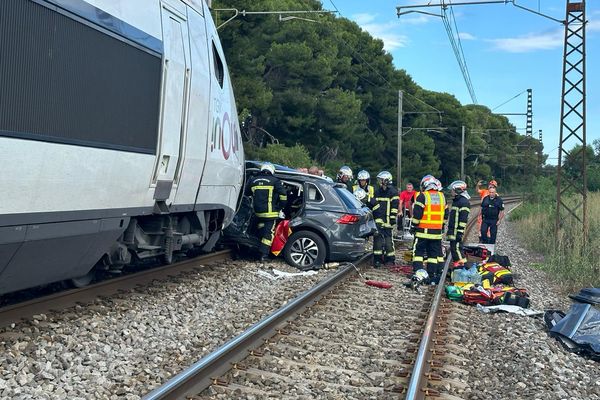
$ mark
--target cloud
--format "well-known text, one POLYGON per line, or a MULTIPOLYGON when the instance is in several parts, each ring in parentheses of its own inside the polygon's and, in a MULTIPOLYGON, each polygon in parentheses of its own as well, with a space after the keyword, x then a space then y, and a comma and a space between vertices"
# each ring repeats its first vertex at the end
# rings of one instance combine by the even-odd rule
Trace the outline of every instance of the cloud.
POLYGON ((362 29, 370 33, 374 37, 380 39, 384 42, 384 49, 389 52, 398 48, 405 47, 409 41, 408 36, 392 32, 393 30, 398 28, 398 23, 394 21, 382 24, 376 23, 369 23, 360 25, 362 29))
POLYGON ((512 38, 488 39, 487 41, 492 43, 495 49, 513 53, 522 53, 559 48, 563 47, 564 33, 563 29, 542 33, 534 33, 512 38))
POLYGON ((463 40, 476 40, 476 37, 469 33, 465 32, 459 32, 458 37, 463 40))
POLYGON ((430 22, 435 18, 433 17, 428 15, 420 14, 410 14, 415 16, 408 17, 404 15, 400 16, 398 20, 401 24, 406 25, 420 25, 425 24, 430 22))
POLYGON ((358 13, 360 14, 355 14, 351 16, 351 19, 355 21, 356 23, 360 25, 367 24, 373 21, 377 15, 376 14, 362 13, 358 13))
POLYGON ((366 31, 374 37, 380 39, 384 42, 384 49, 389 52, 398 48, 406 46, 409 41, 407 36, 394 32, 394 30, 399 28, 399 24, 396 20, 385 23, 379 23, 375 22, 376 14, 361 13, 363 14, 356 14, 352 15, 352 19, 364 30, 366 31))

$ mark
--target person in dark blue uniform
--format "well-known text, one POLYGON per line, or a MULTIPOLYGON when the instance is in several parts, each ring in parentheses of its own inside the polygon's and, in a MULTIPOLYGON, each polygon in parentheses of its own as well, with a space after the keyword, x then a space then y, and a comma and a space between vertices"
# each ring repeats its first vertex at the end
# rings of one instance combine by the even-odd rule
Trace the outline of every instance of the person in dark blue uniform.
POLYGON ((481 205, 481 214, 482 218, 481 229, 481 242, 485 244, 496 244, 497 228, 504 216, 504 206, 502 198, 498 195, 494 186, 489 186, 489 194, 483 198, 481 205))

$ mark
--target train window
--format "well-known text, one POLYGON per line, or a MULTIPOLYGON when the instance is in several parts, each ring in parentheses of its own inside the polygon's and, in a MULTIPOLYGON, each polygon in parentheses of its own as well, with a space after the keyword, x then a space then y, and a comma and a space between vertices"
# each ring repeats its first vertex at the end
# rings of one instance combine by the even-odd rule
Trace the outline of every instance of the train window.
POLYGON ((223 88, 224 76, 224 66, 218 51, 214 43, 214 41, 212 46, 213 52, 214 66, 215 76, 216 78, 219 83, 220 87, 223 88))
POLYGON ((0 1, 0 135, 25 139, 153 154, 156 150, 159 118, 161 66, 161 55, 145 49, 122 36, 111 34, 67 12, 57 11, 58 7, 44 6, 42 1, 0 1))

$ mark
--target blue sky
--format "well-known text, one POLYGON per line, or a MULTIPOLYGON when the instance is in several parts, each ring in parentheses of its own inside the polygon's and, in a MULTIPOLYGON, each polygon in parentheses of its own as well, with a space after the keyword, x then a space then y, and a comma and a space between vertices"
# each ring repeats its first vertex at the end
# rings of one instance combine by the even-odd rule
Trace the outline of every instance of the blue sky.
MULTIPOLYGON (((530 87, 533 91, 533 131, 536 138, 539 128, 543 130, 544 151, 550 155, 549 163, 556 164, 560 117, 564 25, 521 10, 510 4, 481 5, 455 6, 454 13, 473 87, 479 104, 493 108, 530 87)), ((418 4, 436 4, 441 0, 322 0, 324 9, 338 9, 342 16, 353 20, 374 36, 384 41, 385 47, 393 56, 395 65, 407 71, 417 83, 426 89, 451 93, 463 104, 472 103, 441 18, 415 14, 396 16, 396 6, 418 4)), ((600 1, 588 0, 586 14, 588 21, 586 32, 587 140, 589 144, 600 136, 600 1)), ((540 11, 560 20, 564 19, 566 0, 518 0, 516 4, 540 11)), ((495 112, 522 113, 526 112, 526 93, 499 108, 495 112)), ((518 128, 525 128, 525 116, 513 116, 509 119, 518 128)), ((433 7, 426 10, 439 13, 439 7, 433 7)))

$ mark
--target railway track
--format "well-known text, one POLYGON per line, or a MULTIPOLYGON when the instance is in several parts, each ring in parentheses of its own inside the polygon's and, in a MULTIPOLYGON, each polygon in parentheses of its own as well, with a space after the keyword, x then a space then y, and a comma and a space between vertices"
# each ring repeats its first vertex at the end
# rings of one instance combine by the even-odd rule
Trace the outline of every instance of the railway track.
MULTIPOLYGON (((388 281, 393 284, 392 289, 386 290, 366 286, 350 264, 332 276, 306 292, 210 354, 206 356, 143 398, 149 400, 187 398, 229 398, 234 397, 263 398, 267 397, 288 398, 340 397, 347 398, 394 398, 421 399, 433 396, 454 399, 444 388, 464 385, 459 378, 466 371, 451 365, 454 357, 459 357, 461 352, 460 339, 454 332, 468 334, 468 326, 452 326, 453 335, 448 330, 456 306, 443 297, 443 285, 423 287, 421 293, 404 287, 407 277, 384 269, 369 269, 367 273, 369 279, 388 281)), ((356 264, 364 270, 371 258, 366 255, 356 264)), ((445 280, 450 260, 449 256, 445 263, 441 282, 445 280)), ((519 197, 505 197, 506 204, 520 201, 519 197)), ((473 213, 468 229, 472 227, 477 219, 473 213)), ((476 199, 471 206, 480 203, 476 199)))
POLYGON ((154 268, 131 274, 107 280, 81 288, 61 291, 53 294, 18 303, 0 308, 0 327, 7 326, 34 315, 57 311, 83 303, 89 303, 101 296, 109 296, 121 292, 133 289, 141 285, 146 285, 156 280, 161 280, 185 272, 198 270, 205 264, 216 262, 230 258, 230 250, 224 250, 175 263, 161 267, 154 268))

